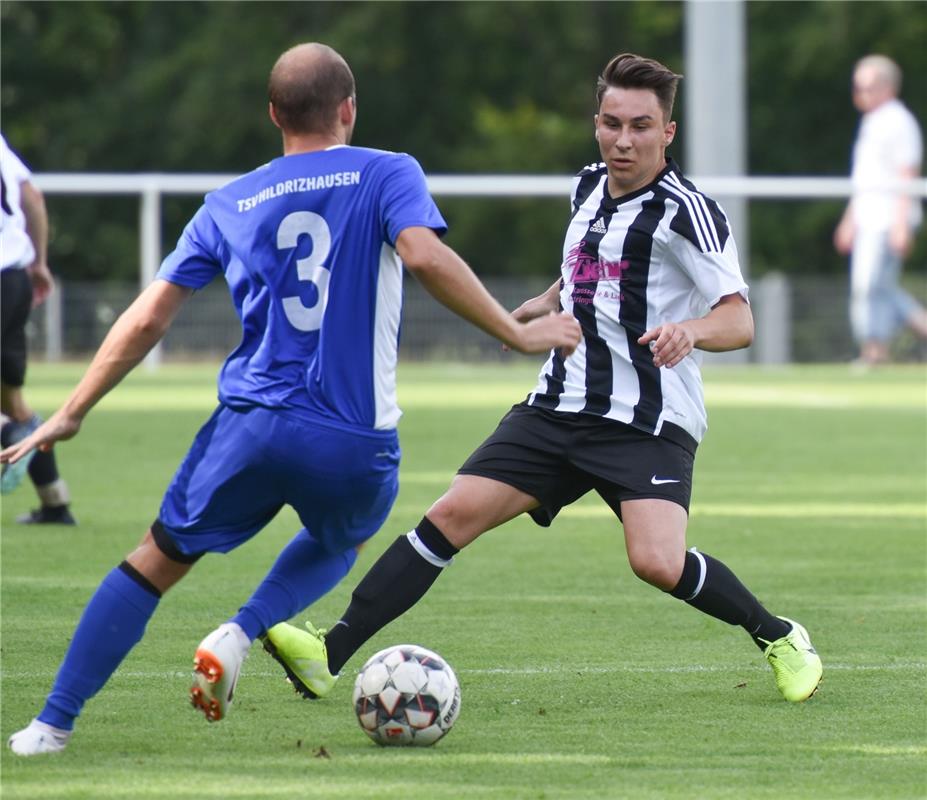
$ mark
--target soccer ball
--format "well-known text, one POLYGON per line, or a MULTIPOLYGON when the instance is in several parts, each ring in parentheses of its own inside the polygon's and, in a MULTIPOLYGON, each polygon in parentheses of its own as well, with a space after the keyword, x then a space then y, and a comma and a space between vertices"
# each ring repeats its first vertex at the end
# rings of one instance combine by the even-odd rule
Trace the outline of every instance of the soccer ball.
POLYGON ((353 704, 360 726, 369 737, 379 745, 429 746, 441 739, 452 727, 459 713, 461 700, 459 683, 451 667, 437 654, 422 647, 407 644, 389 647, 377 653, 366 662, 356 678, 353 695, 353 704))

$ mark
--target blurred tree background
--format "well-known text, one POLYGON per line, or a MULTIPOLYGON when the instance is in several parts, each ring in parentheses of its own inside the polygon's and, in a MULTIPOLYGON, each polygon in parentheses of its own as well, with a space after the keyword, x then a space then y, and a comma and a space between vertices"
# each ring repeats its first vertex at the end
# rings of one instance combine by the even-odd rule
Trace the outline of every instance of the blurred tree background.
MULTIPOLYGON (((684 4, 677 2, 35 2, 5 0, 0 7, 2 126, 8 141, 36 171, 244 172, 278 155, 280 138, 266 116, 266 77, 279 52, 300 41, 323 40, 345 55, 357 78, 360 115, 354 143, 412 153, 429 173, 475 172, 569 174, 599 157, 592 136, 595 78, 608 58, 621 51, 642 52, 684 72, 683 43, 684 4)), ((884 52, 898 61, 905 73, 904 99, 922 121, 927 119, 927 5, 922 2, 784 2, 756 0, 747 4, 748 42, 749 173, 756 175, 846 175, 857 118, 848 94, 853 63, 867 52, 884 52)), ((437 198, 452 227, 449 239, 482 274, 554 274, 568 199, 472 200, 437 198)), ((52 268, 67 280, 135 280, 138 273, 136 201, 125 198, 50 196, 52 268)), ((751 271, 836 273, 846 269, 829 242, 843 205, 840 201, 751 203, 751 271)), ((200 199, 166 198, 164 204, 164 246, 167 253, 200 199)), ((674 116, 683 123, 672 152, 684 167, 685 91, 683 86, 674 116)), ((922 237, 909 269, 925 270, 927 249, 922 237)))

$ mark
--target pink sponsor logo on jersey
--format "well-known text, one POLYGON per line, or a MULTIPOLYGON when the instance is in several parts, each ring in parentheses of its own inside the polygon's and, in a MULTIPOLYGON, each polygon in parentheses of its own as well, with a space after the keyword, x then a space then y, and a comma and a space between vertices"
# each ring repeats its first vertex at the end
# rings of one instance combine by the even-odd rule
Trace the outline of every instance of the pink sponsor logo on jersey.
POLYGON ((615 261, 610 261, 595 257, 583 251, 586 241, 581 241, 568 252, 564 266, 566 270, 570 272, 570 282, 574 284, 579 283, 587 283, 610 280, 621 280, 625 271, 630 267, 630 262, 626 259, 615 261))

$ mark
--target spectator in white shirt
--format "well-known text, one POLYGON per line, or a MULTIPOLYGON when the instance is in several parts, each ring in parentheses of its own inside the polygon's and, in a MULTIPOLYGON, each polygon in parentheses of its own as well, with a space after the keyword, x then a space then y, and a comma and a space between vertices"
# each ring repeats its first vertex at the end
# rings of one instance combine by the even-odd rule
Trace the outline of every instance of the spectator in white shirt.
POLYGON ((895 62, 883 55, 868 55, 857 63, 853 78, 853 101, 862 116, 853 151, 852 175, 853 193, 833 238, 837 251, 850 257, 851 287, 850 314, 853 333, 860 350, 860 362, 868 366, 888 362, 890 341, 907 324, 921 337, 927 338, 927 311, 900 286, 902 261, 912 250, 915 232, 921 221, 922 213, 919 199, 903 189, 904 184, 918 178, 922 157, 922 135, 916 119, 897 96, 901 86, 901 70, 895 62))

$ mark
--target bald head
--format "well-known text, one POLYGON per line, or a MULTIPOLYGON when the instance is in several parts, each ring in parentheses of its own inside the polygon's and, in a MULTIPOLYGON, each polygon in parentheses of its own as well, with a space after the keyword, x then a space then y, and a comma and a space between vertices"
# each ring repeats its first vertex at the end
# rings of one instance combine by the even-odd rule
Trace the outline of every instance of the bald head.
POLYGON ((896 62, 884 55, 874 54, 860 59, 856 65, 856 70, 864 70, 870 73, 879 81, 890 88, 896 94, 900 91, 902 75, 901 70, 896 62))
POLYGON ((874 109, 888 100, 898 95, 901 87, 902 74, 898 65, 891 59, 883 55, 868 55, 856 63, 853 79, 853 100, 858 109, 864 113, 874 109))
POLYGON ((278 59, 271 72, 268 86, 269 98, 278 122, 285 133, 300 134, 328 133, 336 126, 339 105, 347 98, 355 95, 355 80, 347 63, 334 49, 319 43, 304 43, 285 51, 278 59))

